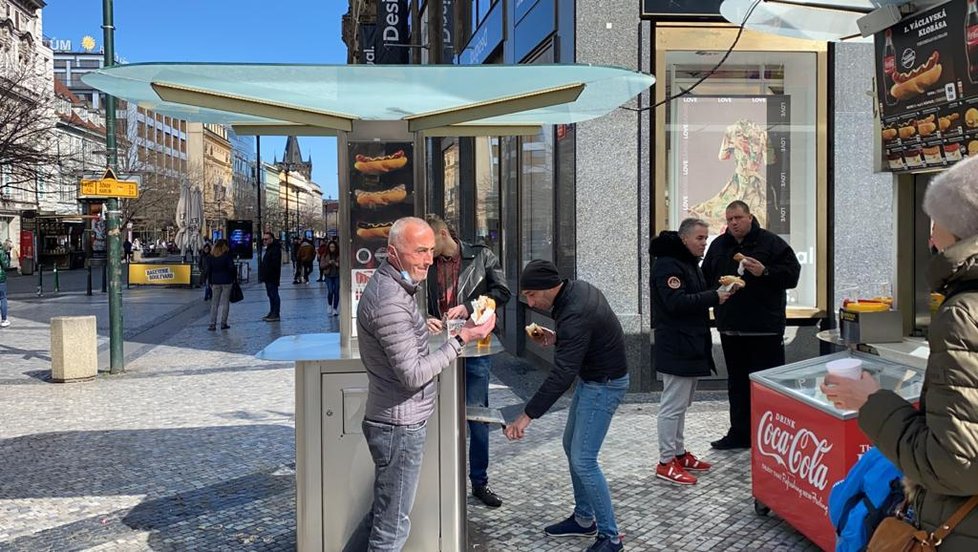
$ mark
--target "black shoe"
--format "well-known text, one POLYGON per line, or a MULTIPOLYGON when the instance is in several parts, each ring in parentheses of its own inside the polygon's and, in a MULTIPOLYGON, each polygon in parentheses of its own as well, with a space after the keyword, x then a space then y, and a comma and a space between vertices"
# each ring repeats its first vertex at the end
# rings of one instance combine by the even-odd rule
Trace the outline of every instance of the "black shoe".
POLYGON ((209 325, 207 329, 209 330, 207 331, 216 331, 216 326, 214 325, 209 325))
POLYGON ((226 324, 222 324, 221 327, 222 330, 230 329, 230 325, 226 324))
POLYGON ((728 435, 716 441, 710 443, 713 449, 722 450, 751 449, 751 444, 749 439, 740 439, 734 438, 728 435))
POLYGON ((264 318, 263 320, 267 322, 273 322, 280 321, 280 317, 277 315, 272 315, 274 316, 269 316, 264 318))
POLYGON ((493 508, 499 508, 502 504, 502 499, 487 485, 475 486, 473 488, 473 495, 480 500, 487 506, 493 508))

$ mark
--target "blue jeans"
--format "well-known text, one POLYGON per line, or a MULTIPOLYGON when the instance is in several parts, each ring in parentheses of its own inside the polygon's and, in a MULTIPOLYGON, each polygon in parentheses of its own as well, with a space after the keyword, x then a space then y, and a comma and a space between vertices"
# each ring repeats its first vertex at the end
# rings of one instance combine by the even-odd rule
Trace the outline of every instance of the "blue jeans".
POLYGON ((273 316, 280 316, 280 309, 279 282, 274 282, 264 281, 267 296, 268 296, 270 308, 269 314, 273 316))
POLYGON ((8 315, 7 288, 7 284, 8 283, 4 282, 0 284, 0 320, 6 320, 8 315))
POLYGON ((339 303, 339 276, 328 276, 325 278, 327 291, 327 305, 331 306, 335 309, 338 309, 339 303))
POLYGON ((415 497, 421 469, 426 433, 426 422, 405 426, 396 426, 384 423, 374 422, 365 419, 361 424, 375 467, 375 475, 372 506, 345 545, 343 552, 396 552, 402 550, 411 530, 409 516, 415 497))
MULTIPOLYGON (((489 426, 485 423, 468 421, 469 435, 469 476, 473 487, 486 485, 488 481, 487 471, 489 460, 489 426)), ((488 407, 489 378, 491 363, 491 356, 465 358, 466 378, 465 382, 466 392, 466 405, 488 407)))
POLYGON ((575 515, 583 519, 595 519, 599 534, 610 537, 617 537, 619 533, 614 515, 609 488, 597 461, 600 449, 616 410, 629 386, 629 378, 627 374, 621 378, 602 383, 595 383, 579 380, 570 407, 563 437, 563 446, 569 462, 575 502, 575 515))

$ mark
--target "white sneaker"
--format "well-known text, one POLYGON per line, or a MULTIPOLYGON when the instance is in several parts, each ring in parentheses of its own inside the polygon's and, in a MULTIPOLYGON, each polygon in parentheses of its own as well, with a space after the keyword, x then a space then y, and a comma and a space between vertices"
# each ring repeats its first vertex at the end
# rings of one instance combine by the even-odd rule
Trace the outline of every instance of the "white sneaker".
POLYGON ((0 321, 0 327, 8 327, 12 324, 8 321, 10 320, 3 319, 5 320, 0 321))

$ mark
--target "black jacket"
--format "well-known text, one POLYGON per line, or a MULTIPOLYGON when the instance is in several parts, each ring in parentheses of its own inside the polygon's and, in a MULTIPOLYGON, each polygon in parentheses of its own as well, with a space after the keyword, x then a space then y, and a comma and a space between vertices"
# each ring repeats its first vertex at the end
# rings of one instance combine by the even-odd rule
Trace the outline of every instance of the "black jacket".
POLYGON ((717 284, 721 275, 735 275, 739 263, 732 258, 737 253, 757 259, 767 268, 768 274, 756 277, 746 271, 742 277, 747 285, 714 310, 719 331, 724 331, 783 335, 786 324, 786 290, 797 287, 801 268, 793 249, 779 236, 760 227, 755 218, 751 229, 740 244, 727 231, 713 241, 705 256, 702 267, 705 278, 710 285, 717 284))
POLYGON ((708 285, 698 264, 699 259, 694 256, 683 243, 677 232, 665 231, 651 241, 651 255, 653 259, 651 282, 654 338, 653 354, 655 369, 661 373, 687 377, 707 376, 716 371, 712 351, 712 339, 710 333, 709 308, 719 305, 719 297, 715 290, 717 286, 708 285))
MULTIPOLYGON (((459 304, 465 304, 469 315, 474 311, 470 302, 483 294, 495 299, 497 309, 501 309, 508 301, 511 295, 498 259, 489 248, 480 244, 470 244, 463 242, 456 242, 460 244, 461 266, 458 282, 458 291, 457 295, 459 304)), ((437 260, 430 266, 426 280, 428 315, 440 319, 444 313, 440 313, 439 304, 440 290, 438 289, 437 260)))
POLYGON ((229 252, 227 252, 219 256, 211 256, 207 261, 207 282, 211 285, 225 285, 233 283, 237 277, 237 271, 233 260, 229 252))
POLYGON ((547 412, 556 401, 571 385, 577 376, 586 381, 598 381, 621 378, 628 373, 623 332, 618 319, 600 290, 585 281, 564 280, 563 286, 555 298, 552 313, 555 323, 556 341, 554 355, 554 366, 547 378, 525 407, 525 413, 531 418, 538 418, 547 412))
POLYGON ((281 279, 282 254, 281 243, 279 240, 273 240, 266 248, 261 260, 261 264, 259 268, 259 274, 263 282, 269 282, 278 285, 281 279))

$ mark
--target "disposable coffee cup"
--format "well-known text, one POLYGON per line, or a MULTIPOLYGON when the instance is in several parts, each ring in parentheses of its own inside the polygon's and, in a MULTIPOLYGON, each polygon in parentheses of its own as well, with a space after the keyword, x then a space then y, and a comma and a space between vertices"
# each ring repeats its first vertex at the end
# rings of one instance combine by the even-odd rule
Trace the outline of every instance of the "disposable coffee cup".
POLYGON ((827 373, 849 379, 857 380, 861 378, 862 368, 862 361, 854 358, 845 358, 828 362, 826 365, 827 373))

